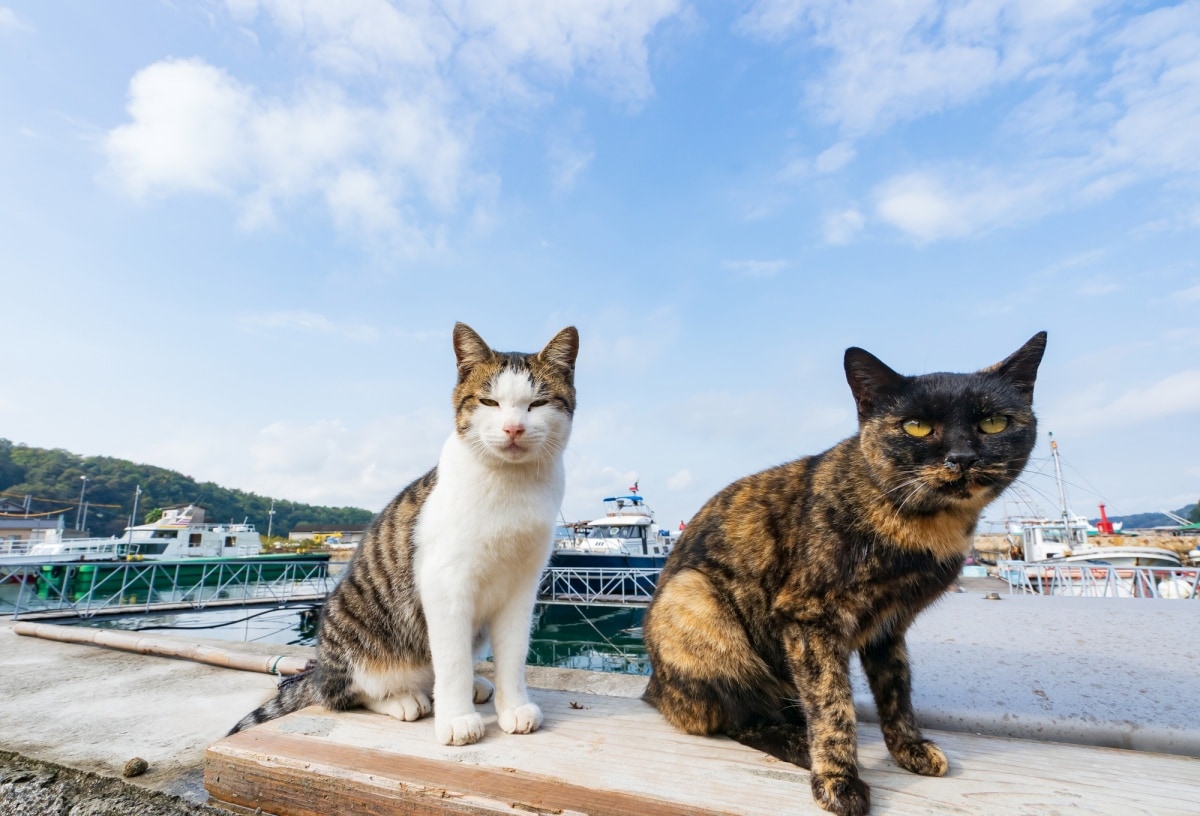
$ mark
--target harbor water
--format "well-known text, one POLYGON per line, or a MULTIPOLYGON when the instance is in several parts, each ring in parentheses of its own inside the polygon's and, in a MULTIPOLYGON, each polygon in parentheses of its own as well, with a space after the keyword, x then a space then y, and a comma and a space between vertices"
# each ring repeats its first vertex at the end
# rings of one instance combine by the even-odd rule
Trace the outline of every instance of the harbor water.
MULTIPOLYGON (((555 604, 539 604, 535 612, 527 664, 633 674, 649 674, 649 665, 641 635, 642 608, 632 607, 589 607, 555 604)), ((258 643, 315 646, 318 609, 316 604, 297 604, 289 607, 260 609, 241 607, 227 607, 193 612, 147 613, 124 616, 100 616, 78 621, 74 625, 149 632, 171 636, 196 636, 258 643)))

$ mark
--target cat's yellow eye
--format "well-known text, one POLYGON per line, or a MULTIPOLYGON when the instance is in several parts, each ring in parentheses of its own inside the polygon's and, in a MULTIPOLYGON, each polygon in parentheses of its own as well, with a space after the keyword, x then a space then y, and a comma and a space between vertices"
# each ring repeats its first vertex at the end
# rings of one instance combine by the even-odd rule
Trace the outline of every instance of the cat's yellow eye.
POLYGON ((919 438, 927 436, 933 431, 933 427, 929 422, 919 419, 910 419, 903 422, 902 426, 904 430, 908 435, 919 438))
POLYGON ((981 421, 978 426, 981 431, 986 434, 994 434, 1002 431, 1008 426, 1008 419, 1005 415, 990 415, 981 421))
POLYGON ((479 402, 483 405, 490 407, 498 407, 499 403, 495 400, 487 398, 479 397, 479 402))
POLYGON ((540 400, 535 400, 530 403, 529 408, 531 410, 535 408, 544 406, 548 404, 548 400, 544 399, 538 399, 540 400))

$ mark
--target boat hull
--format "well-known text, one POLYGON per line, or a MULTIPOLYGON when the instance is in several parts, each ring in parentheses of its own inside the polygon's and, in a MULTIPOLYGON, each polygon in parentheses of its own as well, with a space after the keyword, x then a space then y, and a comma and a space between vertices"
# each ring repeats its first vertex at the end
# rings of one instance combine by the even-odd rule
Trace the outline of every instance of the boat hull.
POLYGON ((661 569, 666 564, 667 556, 618 554, 614 553, 599 553, 565 550, 554 550, 548 565, 553 568, 597 569, 661 569))

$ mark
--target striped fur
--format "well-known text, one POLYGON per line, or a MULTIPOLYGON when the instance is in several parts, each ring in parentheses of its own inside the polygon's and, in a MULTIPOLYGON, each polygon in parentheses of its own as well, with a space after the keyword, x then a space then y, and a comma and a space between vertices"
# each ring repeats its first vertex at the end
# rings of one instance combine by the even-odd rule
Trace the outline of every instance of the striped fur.
POLYGON ((710 499, 689 524, 669 558, 644 621, 644 637, 653 668, 646 696, 678 729, 695 734, 723 734, 811 771, 812 794, 819 805, 838 814, 865 814, 869 808, 869 787, 858 777, 855 716, 849 677, 849 657, 857 652, 870 682, 888 749, 901 766, 919 774, 944 775, 948 766, 944 754, 921 734, 913 715, 905 632, 917 614, 946 589, 958 574, 981 510, 1020 474, 1033 448, 1037 426, 1031 409, 1033 385, 1046 340, 1043 332, 1002 363, 978 373, 902 377, 860 348, 846 351, 846 372, 859 410, 859 433, 821 454, 791 462, 736 481, 710 499), (928 421, 933 431, 920 439, 904 432, 904 422, 913 419, 928 421), (1008 418, 1003 432, 983 433, 981 423, 996 414, 1008 418))
POLYGON ((524 665, 537 582, 550 553, 554 522, 564 490, 563 456, 575 408, 574 369, 579 337, 573 326, 563 330, 538 354, 494 352, 465 324, 457 324, 453 336, 459 376, 454 390, 455 428, 443 447, 437 466, 405 488, 373 521, 341 581, 326 602, 318 629, 317 659, 309 671, 281 683, 277 696, 243 718, 231 733, 314 704, 339 711, 360 705, 409 722, 429 714, 436 699, 435 734, 445 744, 470 744, 483 736, 483 721, 473 706, 495 695, 501 728, 511 733, 529 733, 541 724, 541 712, 524 690, 524 665), (496 663, 496 687, 473 674, 475 659, 490 639, 496 663))

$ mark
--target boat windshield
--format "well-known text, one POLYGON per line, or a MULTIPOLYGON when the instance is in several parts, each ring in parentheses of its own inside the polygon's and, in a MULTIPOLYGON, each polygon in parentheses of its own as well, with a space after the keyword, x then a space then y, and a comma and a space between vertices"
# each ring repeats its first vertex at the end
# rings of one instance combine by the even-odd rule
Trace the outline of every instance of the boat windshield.
POLYGON ((624 539, 642 539, 641 530, 644 528, 634 525, 602 525, 593 527, 588 531, 588 538, 595 539, 615 538, 624 539))

